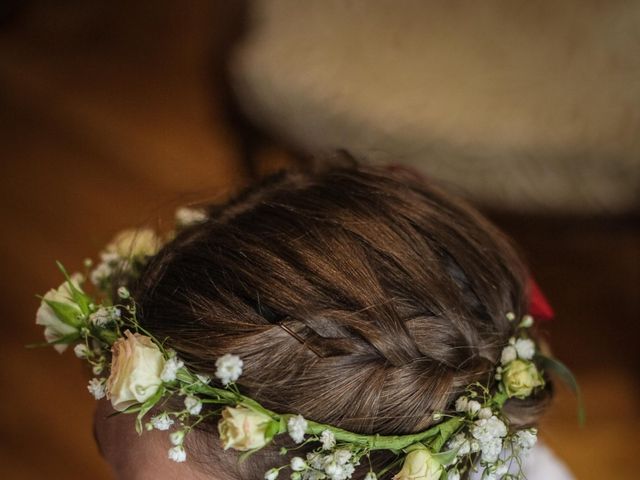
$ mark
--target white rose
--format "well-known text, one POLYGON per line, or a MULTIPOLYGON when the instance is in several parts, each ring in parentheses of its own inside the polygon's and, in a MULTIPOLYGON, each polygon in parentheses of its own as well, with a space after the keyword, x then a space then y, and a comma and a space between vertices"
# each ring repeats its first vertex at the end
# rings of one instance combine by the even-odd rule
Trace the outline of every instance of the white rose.
POLYGON ((108 395, 115 410, 122 411, 133 405, 144 402, 155 394, 162 383, 160 376, 164 367, 165 360, 158 346, 148 337, 138 334, 132 334, 128 329, 125 333, 126 338, 120 338, 112 346, 112 358, 111 373, 107 382, 108 395))
POLYGON ((441 464, 433 457, 431 453, 426 447, 419 445, 418 447, 410 451, 405 458, 401 471, 393 477, 393 480, 439 480, 443 470, 441 464))
POLYGON ((256 412, 244 406, 237 407, 226 407, 222 412, 222 417, 218 424, 218 431, 224 450, 231 448, 241 451, 245 451, 264 446, 268 442, 265 436, 267 428, 272 419, 266 415, 256 412))
POLYGON ((147 256, 151 256, 157 253, 161 246, 161 241, 152 229, 128 229, 118 233, 106 248, 106 252, 111 252, 116 254, 122 258, 138 258, 147 256))
MULTIPOLYGON (((45 294, 36 314, 36 324, 40 325, 45 327, 44 335, 47 342, 50 343, 60 340, 65 337, 78 333, 81 322, 80 319, 82 312, 79 306, 73 300, 68 282, 65 282, 56 289, 53 289, 45 294), (66 313, 64 321, 60 317, 47 302, 56 302, 66 313)), ((52 345, 60 353, 64 352, 68 346, 67 342, 52 345)), ((78 289, 81 277, 76 276, 71 280, 78 289)))
POLYGON ((522 399, 528 397, 536 387, 544 386, 544 380, 533 362, 518 359, 511 362, 503 371, 502 380, 505 390, 509 397, 514 397, 522 399))

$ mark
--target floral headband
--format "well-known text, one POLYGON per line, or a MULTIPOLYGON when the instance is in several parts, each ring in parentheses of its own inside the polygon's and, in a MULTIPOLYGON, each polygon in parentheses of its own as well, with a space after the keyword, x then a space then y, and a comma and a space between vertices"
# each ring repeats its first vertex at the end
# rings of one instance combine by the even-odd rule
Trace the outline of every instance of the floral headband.
MULTIPOLYGON (((364 480, 374 480, 395 469, 394 480, 455 480, 465 473, 479 468, 483 470, 483 479, 522 478, 521 461, 537 441, 536 428, 512 431, 502 409, 509 398, 525 399, 546 384, 534 360, 558 371, 577 389, 575 381, 563 364, 542 355, 527 332, 535 320, 529 314, 519 319, 511 312, 505 314, 508 320, 517 324, 517 334, 505 345, 491 380, 486 384, 472 383, 455 402, 454 411, 433 414, 435 425, 424 431, 406 435, 357 434, 331 425, 315 422, 298 414, 271 411, 241 392, 236 382, 242 374, 243 360, 237 355, 229 352, 216 360, 215 379, 191 370, 172 349, 144 329, 137 318, 135 301, 125 287, 115 284, 125 271, 128 276, 137 275, 147 259, 159 250, 163 241, 150 229, 122 231, 100 254, 100 263, 95 266, 85 260, 86 273, 69 275, 59 263, 66 280, 60 287, 45 294, 37 313, 36 323, 45 327, 45 341, 61 353, 71 345, 76 356, 89 362, 94 375, 87 388, 96 399, 108 398, 116 412, 137 413, 136 428, 140 435, 144 430, 171 430, 168 457, 177 463, 186 461, 185 437, 201 423, 215 415, 219 416, 218 429, 223 448, 245 452, 241 460, 271 443, 276 436, 288 435, 299 446, 317 444, 305 457, 295 456, 286 464, 268 469, 263 478, 274 480, 287 468, 292 480, 345 480, 351 478, 357 466, 377 450, 391 451, 397 457, 379 472, 370 467, 364 480), (87 277, 94 286, 95 296, 88 293, 83 286, 87 277), (178 410, 171 406, 170 398, 182 399, 178 410), (159 413, 147 418, 152 410, 159 413)), ((204 212, 182 208, 176 213, 177 229, 207 220, 204 212)), ((291 449, 283 448, 279 451, 283 456, 291 449)))

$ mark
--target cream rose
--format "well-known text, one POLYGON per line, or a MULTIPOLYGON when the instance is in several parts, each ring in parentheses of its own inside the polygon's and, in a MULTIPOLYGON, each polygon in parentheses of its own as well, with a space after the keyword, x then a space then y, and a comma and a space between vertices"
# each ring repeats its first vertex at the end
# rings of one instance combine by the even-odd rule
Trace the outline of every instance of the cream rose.
POLYGON ((403 466, 400 472, 393 477, 393 480, 439 480, 443 470, 441 464, 433 457, 431 453, 426 447, 419 445, 408 453, 404 460, 403 466))
POLYGON ((223 410, 221 419, 218 424, 218 429, 224 450, 231 448, 241 451, 246 451, 251 449, 263 447, 267 442, 265 435, 268 426, 272 420, 266 415, 254 411, 244 406, 227 407, 223 410))
POLYGON ((148 337, 138 334, 133 334, 127 330, 124 338, 119 339, 112 345, 112 357, 111 372, 107 382, 107 393, 115 410, 122 411, 133 405, 144 402, 155 394, 162 383, 161 376, 165 362, 163 355, 157 345, 148 337))
POLYGON ((112 252, 123 258, 136 258, 155 255, 161 246, 161 241, 152 229, 128 229, 119 233, 106 248, 107 252, 112 252))
MULTIPOLYGON (((73 301, 69 285, 66 281, 56 289, 51 290, 45 294, 36 314, 36 324, 41 325, 45 327, 44 335, 47 342, 51 343, 78 332, 80 324, 79 318, 82 314, 80 307, 73 301), (60 304, 66 313, 66 322, 61 319, 47 302, 54 302, 60 304), (70 325, 75 321, 77 321, 77 325, 70 325)), ((52 346, 60 353, 64 352, 69 345, 60 343, 52 346)), ((80 277, 75 276, 71 280, 77 288, 79 284, 80 277)))
POLYGON ((544 386, 544 380, 533 362, 518 359, 511 362, 503 369, 502 376, 502 380, 505 390, 509 397, 524 398, 530 395, 535 387, 544 386))

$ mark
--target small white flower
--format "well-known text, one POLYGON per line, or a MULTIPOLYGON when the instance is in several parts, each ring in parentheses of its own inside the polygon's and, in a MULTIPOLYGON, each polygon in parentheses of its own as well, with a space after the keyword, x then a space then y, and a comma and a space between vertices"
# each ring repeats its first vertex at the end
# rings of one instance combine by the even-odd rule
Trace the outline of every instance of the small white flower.
POLYGON ((372 473, 371 471, 367 473, 364 479, 365 480, 377 480, 377 476, 373 471, 372 473))
POLYGON ((533 325, 534 321, 533 317, 530 315, 524 315, 520 324, 520 327, 525 328, 529 328, 533 325))
POLYGON ((344 478, 345 474, 343 466, 339 465, 334 461, 329 461, 325 466, 324 470, 327 475, 333 480, 335 478, 344 478))
POLYGON ((456 411, 461 412, 466 412, 468 407, 469 400, 466 396, 462 396, 457 399, 455 403, 455 407, 456 411))
POLYGON ((90 323, 97 327, 103 327, 114 321, 118 319, 121 315, 120 310, 114 307, 101 307, 89 316, 90 323))
POLYGON ((202 402, 199 398, 190 395, 185 397, 184 403, 186 410, 192 415, 199 415, 201 411, 203 406, 202 402))
POLYGON ((184 364, 178 357, 174 355, 169 358, 165 363, 160 378, 164 382, 170 382, 175 380, 178 370, 182 368, 184 364))
POLYGON ((287 424, 289 436, 293 439, 295 443, 300 443, 304 440, 304 436, 308 425, 307 421, 305 420, 303 416, 298 414, 298 415, 289 418, 287 424))
POLYGON ((471 428, 471 435, 477 440, 482 453, 482 461, 486 463, 495 463, 502 449, 502 438, 507 435, 507 429, 505 423, 494 415, 487 419, 478 419, 471 428))
POLYGON ((81 343, 77 344, 74 348, 74 354, 75 354, 77 358, 84 359, 88 357, 90 353, 90 351, 86 345, 81 343))
POLYGON ((474 422, 474 424, 471 429, 472 436, 481 442, 487 441, 496 438, 501 438, 507 436, 507 428, 503 421, 494 415, 488 419, 480 419, 474 422))
POLYGON ((175 219, 177 226, 182 228, 201 223, 205 222, 208 218, 206 213, 204 210, 185 207, 181 207, 176 210, 175 215, 175 219))
POLYGON ((117 293, 118 297, 124 300, 130 298, 130 293, 128 289, 126 287, 122 286, 117 289, 117 293))
POLYGON ((348 479, 350 479, 355 470, 355 466, 352 464, 350 463, 343 466, 344 474, 346 475, 345 480, 348 479))
POLYGON ((352 454, 349 450, 343 449, 337 449, 333 454, 333 456, 338 464, 343 465, 347 463, 350 459, 352 455, 352 454))
POLYGON ((499 455, 502 450, 502 439, 498 438, 494 438, 491 440, 480 444, 482 452, 481 457, 482 461, 486 463, 495 463, 498 459, 499 455))
POLYGON ((484 407, 478 411, 478 416, 481 419, 487 419, 489 418, 493 415, 492 411, 489 407, 484 407))
POLYGON ((515 344, 515 349, 519 358, 526 360, 532 359, 535 353, 535 345, 533 341, 529 339, 518 339, 515 344))
POLYGON ((482 408, 480 403, 476 400, 472 400, 468 402, 467 408, 467 412, 472 415, 475 415, 482 408))
POLYGON ((222 381, 224 385, 234 382, 239 378, 242 373, 243 361, 236 355, 230 354, 226 354, 216 360, 216 369, 215 376, 222 381))
POLYGON ((336 442, 335 435, 329 430, 324 430, 321 434, 320 439, 322 443, 322 448, 325 450, 330 450, 334 448, 336 444, 336 442))
POLYGON ((311 466, 314 469, 318 470, 322 470, 323 468, 323 455, 317 452, 311 452, 307 453, 307 464, 311 466))
POLYGON ((432 419, 436 422, 442 420, 443 416, 444 415, 440 412, 434 412, 432 416, 432 419))
POLYGON ((179 445, 171 448, 168 452, 168 458, 176 462, 180 463, 185 461, 186 459, 186 452, 183 446, 179 445))
POLYGON ((272 468, 266 472, 264 478, 266 480, 275 480, 277 479, 279 474, 279 470, 276 468, 272 468))
POLYGON ((476 440, 475 439, 471 439, 469 442, 469 451, 474 453, 480 451, 481 447, 480 443, 476 440))
POLYGON ((92 378, 89 382, 87 388, 89 392, 93 395, 96 400, 99 400, 105 397, 106 393, 105 384, 105 378, 92 378))
MULTIPOLYGON (((323 473, 324 472, 318 471, 309 470, 305 472, 302 475, 301 479, 304 480, 324 480, 328 477, 323 473)), ((296 472, 295 471, 293 475, 300 475, 300 474, 296 472)))
POLYGON ((517 352, 514 346, 510 345, 509 345, 502 350, 501 358, 501 362, 504 366, 517 358, 517 352))
POLYGON ((102 360, 92 366, 92 371, 94 375, 99 375, 104 371, 105 365, 104 360, 102 360))
POLYGON ((170 418, 166 412, 164 412, 151 418, 150 423, 155 429, 163 431, 167 430, 174 424, 174 420, 170 418))
POLYGON ((448 442, 447 447, 450 450, 457 450, 456 456, 464 456, 468 454, 471 450, 470 442, 466 437, 464 433, 458 433, 448 442))
POLYGON ((178 430, 170 434, 169 438, 172 445, 177 446, 182 445, 184 441, 186 431, 182 430, 178 430))
POLYGON ((303 470, 307 469, 307 465, 305 461, 300 457, 293 457, 290 462, 290 466, 293 471, 303 471, 303 470))
POLYGON ((522 430, 518 431, 515 436, 515 443, 517 448, 521 450, 526 451, 532 448, 536 444, 537 440, 537 429, 533 428, 532 429, 522 430))
POLYGON ((100 286, 110 278, 113 273, 113 267, 107 262, 104 261, 99 264, 91 271, 90 276, 90 280, 93 285, 100 286))
POLYGON ((507 312, 505 316, 509 321, 514 321, 516 317, 515 313, 513 312, 507 312))
POLYGON ((458 470, 452 470, 448 472, 447 476, 447 480, 460 480, 460 474, 458 470))

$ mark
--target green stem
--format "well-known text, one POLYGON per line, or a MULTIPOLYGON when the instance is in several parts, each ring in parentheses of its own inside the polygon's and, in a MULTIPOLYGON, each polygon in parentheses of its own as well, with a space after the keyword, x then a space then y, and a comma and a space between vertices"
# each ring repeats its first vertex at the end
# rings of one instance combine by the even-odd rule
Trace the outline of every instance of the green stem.
POLYGON ((400 435, 367 435, 354 433, 335 427, 307 420, 308 424, 307 433, 317 435, 321 434, 325 430, 330 430, 335 436, 337 440, 346 442, 354 445, 363 446, 370 450, 388 450, 399 451, 415 443, 421 442, 435 437, 443 439, 442 444, 452 435, 448 432, 454 432, 458 427, 462 420, 456 417, 444 422, 427 430, 413 434, 398 436, 400 435))
MULTIPOLYGON (((437 452, 458 429, 464 420, 458 417, 453 417, 425 431, 407 435, 368 435, 355 433, 329 425, 307 420, 307 426, 306 433, 312 435, 319 435, 325 430, 330 430, 335 436, 336 440, 345 442, 353 445, 365 447, 370 450, 392 450, 399 451, 415 443, 433 439, 432 448, 437 452)), ((226 389, 209 386, 203 386, 196 389, 201 393, 227 401, 233 405, 242 405, 267 416, 282 424, 281 433, 286 432, 286 424, 288 419, 295 416, 294 414, 278 414, 265 408, 253 399, 226 389)))

